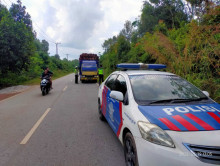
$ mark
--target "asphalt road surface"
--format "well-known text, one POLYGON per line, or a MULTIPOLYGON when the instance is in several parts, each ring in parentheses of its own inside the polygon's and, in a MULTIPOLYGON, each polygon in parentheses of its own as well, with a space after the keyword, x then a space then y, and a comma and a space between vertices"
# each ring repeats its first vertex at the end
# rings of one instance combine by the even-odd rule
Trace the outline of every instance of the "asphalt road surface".
POLYGON ((74 83, 74 74, 72 74, 53 81, 53 85, 54 89, 46 96, 41 95, 40 87, 36 86, 25 92, 2 101, 0 101, 0 166, 124 166, 125 164, 124 160, 123 147, 107 123, 99 120, 97 108, 97 98, 98 88, 97 84, 91 83, 81 84, 80 82, 78 85, 74 83))

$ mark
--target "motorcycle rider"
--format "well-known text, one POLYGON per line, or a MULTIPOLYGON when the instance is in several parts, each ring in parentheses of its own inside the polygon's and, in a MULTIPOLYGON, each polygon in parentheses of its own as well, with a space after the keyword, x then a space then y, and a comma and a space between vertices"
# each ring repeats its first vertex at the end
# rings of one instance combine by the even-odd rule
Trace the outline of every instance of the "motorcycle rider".
POLYGON ((54 73, 50 71, 49 68, 50 67, 46 67, 45 66, 44 71, 42 74, 41 79, 46 76, 49 76, 50 88, 53 89, 52 84, 52 78, 51 78, 53 74, 54 73))

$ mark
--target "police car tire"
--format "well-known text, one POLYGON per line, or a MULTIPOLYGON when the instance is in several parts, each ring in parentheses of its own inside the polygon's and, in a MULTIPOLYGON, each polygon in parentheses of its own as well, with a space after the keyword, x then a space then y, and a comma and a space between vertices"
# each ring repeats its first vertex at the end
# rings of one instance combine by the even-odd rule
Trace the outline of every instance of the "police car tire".
POLYGON ((100 101, 99 99, 98 103, 98 107, 99 119, 103 121, 105 121, 105 118, 103 114, 102 114, 100 101))
POLYGON ((131 165, 136 166, 140 165, 138 163, 137 151, 134 138, 133 137, 131 133, 129 132, 127 133, 126 134, 124 140, 124 151, 126 166, 130 166, 131 165), (131 162, 131 158, 133 158, 132 160, 131 162))

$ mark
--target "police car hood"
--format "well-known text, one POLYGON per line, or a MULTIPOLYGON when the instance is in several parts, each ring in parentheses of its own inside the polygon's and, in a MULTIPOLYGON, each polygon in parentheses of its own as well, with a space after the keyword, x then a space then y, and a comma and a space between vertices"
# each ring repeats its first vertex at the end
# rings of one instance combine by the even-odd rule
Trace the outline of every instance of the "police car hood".
POLYGON ((141 113, 148 119, 150 123, 158 125, 161 128, 165 130, 182 131, 197 131, 216 130, 220 130, 220 105, 217 103, 213 103, 211 104, 187 105, 183 105, 173 106, 174 105, 167 106, 169 105, 163 106, 141 106, 139 105, 138 107, 141 113))

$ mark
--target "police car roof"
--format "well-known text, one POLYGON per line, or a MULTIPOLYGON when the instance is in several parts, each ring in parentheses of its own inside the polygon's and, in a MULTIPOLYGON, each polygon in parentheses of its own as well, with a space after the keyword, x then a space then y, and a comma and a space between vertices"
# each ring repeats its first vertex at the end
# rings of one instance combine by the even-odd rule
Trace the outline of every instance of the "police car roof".
POLYGON ((175 74, 167 72, 158 71, 146 70, 128 70, 126 71, 117 71, 114 73, 118 73, 122 72, 126 73, 128 75, 144 75, 148 74, 155 75, 175 75, 175 74))

